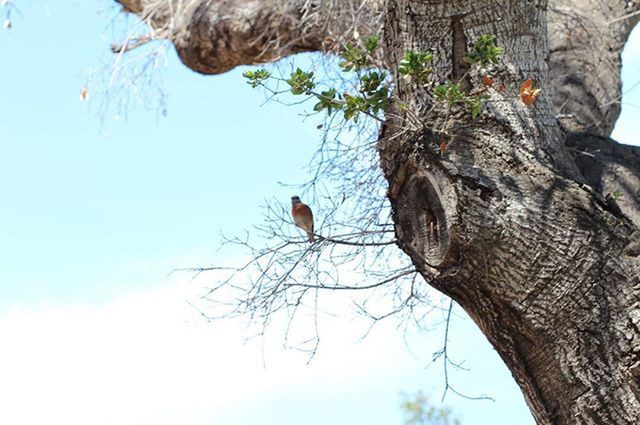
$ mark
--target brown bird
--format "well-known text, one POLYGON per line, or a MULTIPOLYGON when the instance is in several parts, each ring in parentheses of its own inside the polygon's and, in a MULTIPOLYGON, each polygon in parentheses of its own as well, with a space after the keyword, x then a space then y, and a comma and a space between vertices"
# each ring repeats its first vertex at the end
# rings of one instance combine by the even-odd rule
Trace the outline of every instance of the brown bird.
POLYGON ((292 208, 291 212, 295 225, 301 228, 307 233, 309 242, 315 242, 314 233, 314 228, 313 215, 311 209, 305 204, 301 202, 299 196, 292 196, 292 208))

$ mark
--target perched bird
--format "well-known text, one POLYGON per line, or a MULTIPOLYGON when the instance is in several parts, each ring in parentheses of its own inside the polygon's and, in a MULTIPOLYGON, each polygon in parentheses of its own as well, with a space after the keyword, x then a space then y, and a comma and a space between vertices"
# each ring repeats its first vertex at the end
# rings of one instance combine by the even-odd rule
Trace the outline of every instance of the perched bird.
POLYGON ((292 208, 291 212, 295 225, 301 228, 307 233, 309 242, 314 242, 314 228, 313 215, 311 209, 305 204, 301 202, 299 196, 292 196, 292 208))

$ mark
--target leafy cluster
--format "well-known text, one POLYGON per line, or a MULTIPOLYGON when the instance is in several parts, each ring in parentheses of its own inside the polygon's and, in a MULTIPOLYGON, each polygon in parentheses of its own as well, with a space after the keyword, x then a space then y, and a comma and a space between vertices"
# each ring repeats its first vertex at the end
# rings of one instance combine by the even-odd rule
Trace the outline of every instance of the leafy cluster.
POLYGON ((460 82, 454 83, 451 81, 447 81, 447 83, 435 87, 434 91, 434 95, 437 100, 441 102, 451 104, 449 105, 461 104, 466 101, 466 94, 462 91, 460 82))
POLYGON ((405 77, 413 79, 416 83, 416 84, 423 85, 427 83, 429 77, 433 70, 428 64, 432 61, 434 55, 430 52, 423 52, 407 51, 404 58, 400 63, 398 69, 399 74, 405 77))
POLYGON ((255 88, 261 85, 271 76, 270 72, 265 69, 259 69, 254 71, 247 71, 243 73, 243 77, 248 78, 248 84, 255 88))
MULTIPOLYGON (((307 96, 316 100, 313 110, 319 112, 325 111, 330 115, 336 111, 342 111, 345 120, 357 121, 361 113, 376 118, 387 105, 391 89, 391 83, 388 73, 380 71, 376 61, 376 52, 381 42, 377 36, 371 36, 364 39, 361 46, 348 43, 341 51, 338 65, 342 72, 354 73, 357 83, 355 91, 340 93, 336 88, 330 87, 324 90, 317 90, 318 85, 313 71, 305 71, 299 68, 292 72, 289 77, 280 80, 288 85, 291 94, 307 96)), ((481 112, 487 97, 480 90, 471 95, 462 89, 460 81, 455 82, 451 81, 436 86, 432 80, 433 70, 431 63, 433 59, 433 53, 408 50, 398 65, 398 74, 420 87, 432 90, 433 97, 438 101, 451 107, 458 106, 468 109, 474 120, 481 112)), ((482 35, 476 40, 469 54, 465 59, 472 64, 497 64, 503 50, 496 45, 496 38, 491 35, 482 35)), ((253 71, 247 71, 243 75, 252 87, 265 86, 266 79, 273 78, 267 70, 260 69, 253 71)))
POLYGON ((312 95, 316 84, 314 80, 314 72, 312 71, 306 72, 298 68, 293 72, 291 73, 290 77, 284 81, 290 86, 290 90, 292 94, 297 95, 312 95))
POLYGON ((623 198, 623 193, 621 190, 617 189, 611 193, 611 198, 612 196, 613 200, 617 201, 623 198))
POLYGON ((314 107, 314 111, 318 112, 322 111, 326 109, 328 114, 331 115, 334 110, 340 110, 343 108, 344 104, 341 97, 338 94, 336 88, 330 88, 330 89, 323 91, 316 97, 318 100, 314 107))
POLYGON ((484 66, 491 64, 496 64, 499 62, 503 49, 497 46, 496 41, 496 37, 492 35, 480 35, 475 41, 473 47, 465 59, 468 63, 473 64, 479 63, 484 66))
POLYGON ((460 82, 454 83, 448 80, 445 84, 439 85, 434 88, 434 95, 437 100, 450 106, 459 105, 468 108, 471 113, 473 120, 482 112, 487 96, 481 93, 476 93, 472 95, 465 93, 461 88, 460 82))
MULTIPOLYGON (((345 120, 357 121, 360 114, 364 114, 375 117, 387 104, 389 96, 389 87, 388 74, 375 69, 375 52, 379 45, 379 37, 373 36, 364 39, 362 48, 349 43, 340 53, 341 59, 339 66, 343 72, 354 72, 357 80, 357 89, 352 93, 339 93, 337 89, 331 87, 325 90, 316 90, 317 86, 314 73, 297 68, 289 77, 281 80, 289 86, 289 91, 294 95, 303 95, 315 98, 316 102, 313 109, 317 112, 326 111, 329 115, 336 111, 342 111, 345 120)), ((252 87, 264 86, 265 81, 272 76, 265 68, 254 71, 247 71, 243 75, 252 87)))
POLYGON ((374 62, 374 56, 375 52, 379 46, 379 37, 375 36, 370 36, 364 39, 363 44, 364 48, 361 48, 350 43, 345 46, 340 55, 342 60, 338 64, 343 71, 358 71, 365 68, 373 66, 374 62))
POLYGON ((453 417, 451 410, 446 407, 436 408, 430 401, 421 391, 411 396, 405 395, 400 408, 405 412, 405 425, 460 425, 459 420, 453 417))

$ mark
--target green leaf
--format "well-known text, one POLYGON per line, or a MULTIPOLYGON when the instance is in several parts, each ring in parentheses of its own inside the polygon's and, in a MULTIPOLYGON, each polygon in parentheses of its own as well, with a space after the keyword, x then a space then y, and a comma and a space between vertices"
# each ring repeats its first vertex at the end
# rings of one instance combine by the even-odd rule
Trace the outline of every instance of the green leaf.
POLYGON ((428 80, 428 76, 432 73, 432 69, 429 65, 433 58, 433 54, 430 52, 426 52, 406 51, 404 59, 401 60, 397 71, 403 76, 410 77, 418 84, 425 84, 428 80))
POLYGON ((359 70, 363 68, 367 63, 367 53, 358 47, 348 43, 342 51, 340 55, 343 59, 339 64, 343 71, 359 70))
POLYGON ((290 90, 292 94, 296 95, 307 94, 311 94, 311 91, 315 88, 314 75, 314 71, 306 72, 298 68, 297 68, 292 74, 291 72, 290 78, 284 81, 291 87, 290 90))
POLYGON ((322 92, 318 95, 315 96, 318 100, 314 107, 314 111, 318 112, 326 109, 330 116, 333 110, 338 110, 342 109, 343 105, 337 93, 336 89, 331 88, 327 90, 322 92))
POLYGON ((344 92, 343 97, 345 101, 344 112, 344 116, 345 120, 353 119, 356 123, 361 112, 368 112, 369 108, 369 100, 364 98, 360 96, 354 96, 344 92))
POLYGON ((359 91, 365 95, 369 95, 377 91, 379 87, 383 82, 386 78, 387 74, 383 72, 371 71, 360 76, 360 86, 359 91))
POLYGON ((371 54, 378 48, 379 44, 379 37, 374 35, 375 36, 370 36, 364 39, 364 45, 366 50, 368 54, 371 54))
POLYGON ((497 46, 495 36, 486 34, 478 37, 475 41, 470 53, 465 57, 465 61, 472 64, 479 63, 485 66, 491 64, 496 64, 499 62, 503 49, 497 46))
MULTIPOLYGON (((361 113, 373 115, 378 113, 387 106, 389 96, 388 77, 386 72, 373 69, 375 65, 373 54, 380 44, 380 38, 376 36, 369 36, 362 40, 362 47, 351 44, 344 46, 340 53, 341 59, 338 64, 342 71, 348 72, 355 71, 359 82, 357 92, 352 94, 345 93, 341 96, 334 87, 317 93, 314 71, 305 71, 297 67, 284 81, 293 95, 305 95, 315 98, 314 111, 321 112, 326 110, 329 115, 338 110, 343 112, 345 120, 357 121, 361 113)), ((270 77, 269 72, 263 69, 246 71, 243 75, 253 87, 263 84, 264 80, 270 77)), ((418 54, 411 56, 416 67, 420 68, 422 62, 431 61, 432 55, 428 54, 418 54)), ((423 67, 419 72, 425 72, 423 67)))
POLYGON ((448 89, 446 85, 438 85, 440 86, 436 86, 434 90, 434 94, 437 100, 441 101, 445 101, 447 97, 448 89))
POLYGON ((460 83, 454 83, 451 81, 447 81, 447 83, 435 87, 434 92, 435 97, 438 101, 445 102, 451 105, 459 103, 464 103, 467 99, 466 94, 462 91, 460 83))
POLYGON ((482 111, 484 107, 484 102, 485 104, 484 98, 480 96, 477 96, 475 100, 473 101, 471 105, 471 109, 472 119, 476 119, 480 114, 482 111))
POLYGON ((265 69, 259 69, 254 71, 245 71, 242 75, 250 81, 246 82, 254 88, 255 88, 263 84, 265 80, 271 76, 269 72, 265 69))
POLYGON ((339 62, 339 67, 344 71, 358 71, 365 68, 375 66, 372 57, 374 52, 379 46, 379 37, 374 35, 367 37, 363 40, 364 49, 350 43, 348 44, 341 50, 340 55, 343 60, 339 62))

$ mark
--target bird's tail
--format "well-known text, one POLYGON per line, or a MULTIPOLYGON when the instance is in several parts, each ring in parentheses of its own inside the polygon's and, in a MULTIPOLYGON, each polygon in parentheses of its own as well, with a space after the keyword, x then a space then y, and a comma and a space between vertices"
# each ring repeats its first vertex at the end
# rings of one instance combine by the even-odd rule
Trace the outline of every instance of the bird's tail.
POLYGON ((315 241, 315 238, 313 233, 311 232, 307 232, 308 238, 309 243, 311 243, 315 241))

